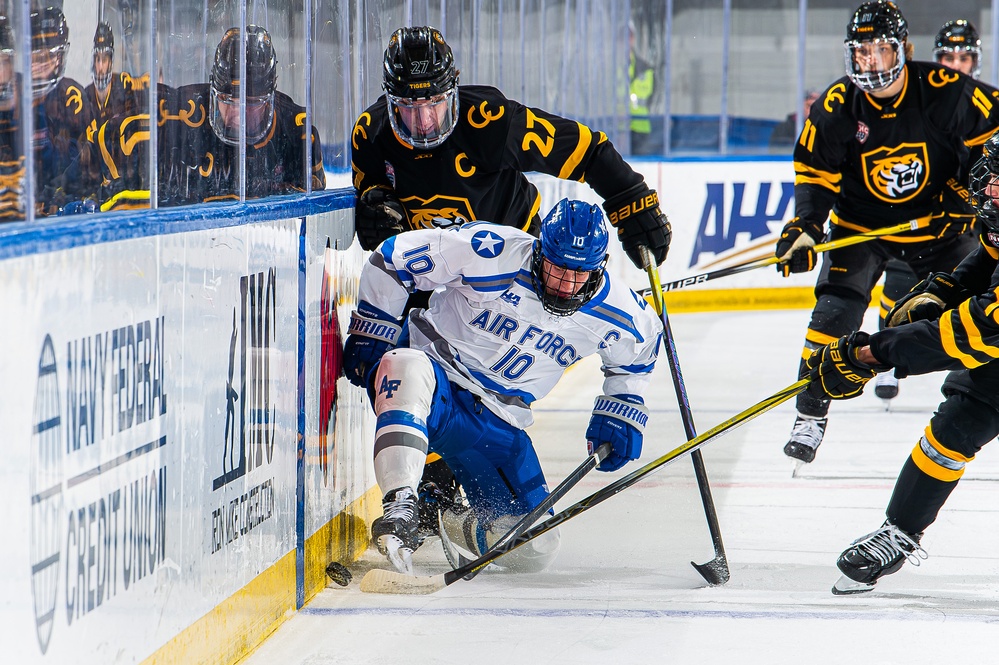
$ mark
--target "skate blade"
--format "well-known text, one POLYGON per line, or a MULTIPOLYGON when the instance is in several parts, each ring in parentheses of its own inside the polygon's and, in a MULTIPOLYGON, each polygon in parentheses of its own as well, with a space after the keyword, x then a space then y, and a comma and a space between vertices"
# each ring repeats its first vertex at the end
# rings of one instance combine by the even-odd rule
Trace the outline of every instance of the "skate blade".
POLYGON ((854 581, 843 574, 833 586, 831 590, 833 595, 851 595, 869 592, 875 588, 875 584, 868 584, 854 581))
POLYGON ((406 575, 413 575, 412 556, 414 550, 403 546, 401 539, 393 535, 385 535, 378 538, 377 545, 379 552, 384 555, 397 571, 406 575))
POLYGON ((800 477, 799 474, 806 465, 807 467, 807 463, 801 460, 793 459, 791 459, 792 464, 791 475, 792 478, 796 478, 800 477))

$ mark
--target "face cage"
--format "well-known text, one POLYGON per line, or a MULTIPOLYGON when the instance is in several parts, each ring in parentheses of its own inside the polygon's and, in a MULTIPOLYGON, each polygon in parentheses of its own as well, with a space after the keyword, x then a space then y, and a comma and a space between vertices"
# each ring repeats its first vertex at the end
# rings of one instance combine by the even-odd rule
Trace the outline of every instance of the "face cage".
MULTIPOLYGON (((213 86, 210 97, 210 122, 216 136, 225 143, 232 146, 238 146, 240 136, 239 125, 229 128, 226 124, 220 109, 219 99, 223 96, 213 86)), ((247 145, 255 144, 266 136, 274 119, 274 94, 272 93, 264 97, 247 97, 247 118, 249 122, 250 107, 257 105, 266 105, 265 114, 260 123, 259 127, 254 127, 251 133, 251 127, 247 126, 246 139, 247 145)), ((238 106, 238 97, 229 104, 238 106)))
POLYGON ((978 218, 990 231, 999 232, 999 203, 986 193, 986 189, 994 180, 999 190, 999 174, 995 174, 989 167, 990 160, 987 156, 978 160, 972 168, 970 176, 970 190, 972 197, 972 202, 978 218))
POLYGON ((59 82, 63 77, 66 65, 66 53, 69 43, 53 47, 47 50, 59 60, 56 69, 48 78, 40 79, 32 78, 32 93, 33 99, 37 100, 43 98, 57 86, 59 82))
MULTIPOLYGON (((437 127, 417 133, 415 133, 401 121, 399 108, 412 107, 414 101, 423 101, 399 97, 386 93, 390 125, 398 138, 412 147, 425 150, 434 148, 440 145, 450 136, 456 125, 459 111, 457 89, 456 87, 442 94, 446 97, 438 103, 447 104, 447 108, 437 127)), ((428 104, 431 108, 437 104, 428 104)))
POLYGON ((110 86, 113 75, 113 50, 106 48, 101 48, 93 50, 91 65, 91 72, 95 87, 99 90, 105 90, 110 86), (110 56, 109 64, 107 72, 98 78, 95 62, 97 55, 106 55, 110 56))
POLYGON ((858 88, 865 92, 878 92, 888 87, 898 79, 904 67, 906 61, 904 48, 899 40, 895 38, 880 38, 868 41, 845 41, 844 46, 845 66, 847 75, 858 88), (876 44, 880 42, 886 42, 893 46, 896 58, 896 64, 889 70, 862 73, 858 71, 853 54, 854 50, 866 42, 876 44))
POLYGON ((556 294, 549 294, 545 288, 544 269, 544 258, 540 241, 536 241, 533 252, 532 265, 532 285, 545 310, 551 314, 558 316, 569 316, 577 311, 598 293, 605 270, 606 256, 597 269, 592 271, 590 276, 581 288, 571 297, 561 297, 556 294))
POLYGON ((981 71, 981 49, 978 47, 946 47, 934 49, 934 59, 938 64, 941 58, 944 53, 952 53, 962 51, 970 52, 974 57, 974 65, 970 76, 975 79, 979 79, 981 71))

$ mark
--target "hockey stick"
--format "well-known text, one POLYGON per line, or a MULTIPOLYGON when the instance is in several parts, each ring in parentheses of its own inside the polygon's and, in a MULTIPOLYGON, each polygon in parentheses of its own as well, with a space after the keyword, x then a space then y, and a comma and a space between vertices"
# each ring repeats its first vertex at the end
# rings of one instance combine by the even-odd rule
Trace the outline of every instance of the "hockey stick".
MULTIPOLYGON (((589 456, 574 470, 532 510, 524 516, 508 531, 483 553, 483 556, 498 548, 503 546, 520 535, 535 523, 541 516, 547 512, 577 484, 582 478, 599 465, 599 463, 609 455, 612 449, 610 443, 605 443, 589 456)), ((455 568, 466 565, 471 561, 458 552, 452 550, 449 554, 445 543, 445 553, 448 557, 449 562, 455 568), (456 566, 455 561, 460 562, 456 566)), ((483 568, 481 567, 474 570, 463 578, 467 580, 473 579, 483 568)), ((443 527, 443 523, 439 523, 440 531, 442 540, 448 537, 443 527)))
MULTIPOLYGON (((662 284, 662 291, 672 291, 694 285, 704 283, 710 280, 737 274, 758 268, 776 264, 780 262, 776 256, 769 256, 750 260, 736 265, 680 279, 675 281, 662 284)), ((895 226, 863 232, 835 240, 815 245, 813 249, 816 253, 820 253, 868 241, 880 237, 910 230, 915 230, 923 226, 917 221, 909 221, 895 226)), ((640 295, 647 298, 652 292, 652 288, 642 290, 640 295)))
MULTIPOLYGON (((730 573, 715 505, 702 455, 699 450, 695 450, 691 456, 697 484, 715 555, 713 559, 701 565, 691 560, 691 564, 710 586, 724 585, 730 578, 730 573)), ((674 339, 664 301, 658 269, 646 247, 641 247, 653 295, 653 303, 663 325, 668 363, 687 440, 696 438, 696 431, 690 406, 680 367, 674 339)))
POLYGON ((780 391, 658 458, 572 505, 550 518, 526 531, 501 547, 494 548, 486 554, 457 569, 433 576, 411 576, 384 569, 374 569, 367 572, 359 585, 362 592, 375 593, 425 595, 441 590, 531 540, 553 529, 640 481, 659 468, 700 447, 792 398, 805 389, 809 383, 809 379, 802 379, 780 391))

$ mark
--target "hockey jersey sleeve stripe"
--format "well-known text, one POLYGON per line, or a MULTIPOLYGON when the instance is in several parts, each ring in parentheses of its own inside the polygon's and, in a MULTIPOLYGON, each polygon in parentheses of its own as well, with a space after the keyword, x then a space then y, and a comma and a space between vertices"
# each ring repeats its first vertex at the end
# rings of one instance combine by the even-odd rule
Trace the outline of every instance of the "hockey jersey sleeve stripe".
POLYGON ((967 335, 968 343, 972 350, 976 352, 976 357, 983 359, 982 364, 988 362, 992 359, 999 358, 999 348, 984 341, 982 332, 976 323, 975 319, 970 310, 971 301, 970 300, 963 303, 958 309, 961 323, 967 335))
POLYGON ((949 356, 961 362, 963 366, 970 369, 983 364, 967 353, 960 349, 962 336, 959 329, 955 330, 954 318, 958 316, 958 311, 952 310, 942 315, 939 321, 939 326, 941 342, 944 352, 949 356))
POLYGON ((840 185, 842 178, 841 174, 824 171, 811 167, 801 162, 794 162, 795 175, 795 185, 799 185, 810 184, 820 186, 836 194, 840 194, 840 185))
POLYGON ((558 177, 561 179, 569 179, 571 175, 583 160, 592 142, 592 132, 588 127, 577 122, 577 126, 579 130, 579 140, 574 151, 563 165, 558 177))
POLYGON ((620 374, 612 370, 616 369, 620 369, 629 374, 645 374, 654 370, 655 365, 655 361, 649 363, 635 364, 614 368, 608 367, 604 367, 604 375, 607 376, 620 374))
POLYGON ((504 291, 509 287, 511 282, 516 279, 519 273, 506 273, 508 274, 494 275, 479 277, 463 276, 461 281, 476 291, 483 292, 491 292, 504 291))
POLYGON ((987 132, 979 136, 969 139, 964 142, 966 146, 971 147, 982 145, 990 138, 995 131, 994 127, 987 132))
POLYGON ((635 337, 639 343, 644 343, 644 338, 637 329, 631 316, 620 310, 601 303, 600 305, 582 310, 583 312, 601 320, 605 321, 621 328, 635 337))

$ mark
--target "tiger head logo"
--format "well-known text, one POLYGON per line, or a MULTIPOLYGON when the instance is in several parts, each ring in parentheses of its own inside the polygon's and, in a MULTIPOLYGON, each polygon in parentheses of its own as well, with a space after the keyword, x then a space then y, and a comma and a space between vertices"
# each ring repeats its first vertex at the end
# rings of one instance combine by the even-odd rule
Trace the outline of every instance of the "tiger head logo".
POLYGON ((914 144, 905 143, 893 148, 883 147, 862 155, 865 183, 869 191, 878 199, 885 202, 895 204, 911 200, 921 192, 929 178, 929 167, 926 145, 922 143, 914 144))
POLYGON ((446 227, 476 220, 470 203, 466 198, 441 195, 435 195, 427 199, 416 196, 407 197, 401 200, 406 210, 409 220, 410 228, 414 229, 438 227, 446 227))

